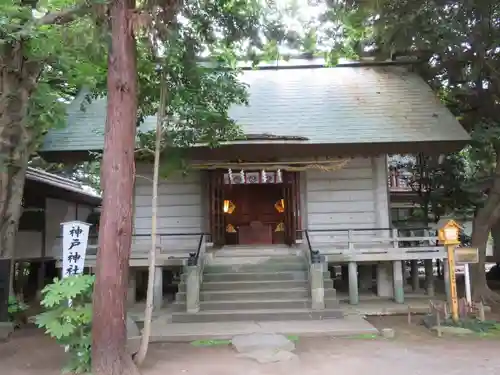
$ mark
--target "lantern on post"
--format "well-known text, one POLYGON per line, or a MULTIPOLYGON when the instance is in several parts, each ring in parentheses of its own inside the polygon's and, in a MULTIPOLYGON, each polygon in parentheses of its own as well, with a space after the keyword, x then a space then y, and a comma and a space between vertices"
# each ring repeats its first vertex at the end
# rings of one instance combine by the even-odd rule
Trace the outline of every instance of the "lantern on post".
POLYGON ((462 227, 453 220, 441 220, 438 223, 438 240, 444 244, 447 254, 449 285, 450 296, 449 296, 453 322, 458 322, 459 318, 458 309, 458 303, 456 279, 455 268, 455 255, 454 253, 455 249, 460 242, 459 237, 462 227))
POLYGON ((462 227, 457 223, 453 220, 441 220, 438 223, 438 240, 445 245, 456 245, 460 243, 459 238, 462 227))

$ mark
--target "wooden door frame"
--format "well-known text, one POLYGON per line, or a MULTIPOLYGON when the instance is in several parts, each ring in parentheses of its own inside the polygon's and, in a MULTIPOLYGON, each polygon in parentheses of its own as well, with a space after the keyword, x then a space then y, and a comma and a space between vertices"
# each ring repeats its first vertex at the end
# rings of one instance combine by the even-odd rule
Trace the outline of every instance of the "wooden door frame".
MULTIPOLYGON (((224 177, 225 170, 220 169, 207 170, 208 182, 207 186, 208 198, 208 223, 211 241, 214 246, 225 246, 225 216, 223 212, 224 188, 225 190, 224 177), (219 197, 214 197, 214 192, 216 188, 222 189, 219 197), (220 214, 222 222, 216 223, 216 213, 220 214), (217 206, 217 200, 221 201, 217 206)), ((302 203, 301 194, 301 176, 300 172, 290 171, 282 171, 282 189, 284 195, 287 185, 292 190, 290 196, 292 200, 293 214, 293 221, 292 225, 293 233, 288 241, 289 246, 295 244, 297 240, 303 238, 300 231, 302 228, 302 212, 301 207, 302 203)), ((285 228, 290 218, 287 219, 285 214, 285 228)), ((290 202, 286 202, 286 207, 290 207, 290 202)))
POLYGON ((283 193, 285 201, 285 241, 289 246, 296 244, 297 240, 301 238, 298 232, 302 227, 300 214, 300 207, 301 203, 300 194, 300 173, 293 171, 283 171, 283 193), (289 187, 290 190, 289 197, 286 197, 287 193, 286 192, 289 187), (288 211, 291 206, 292 210, 288 211))
POLYGON ((210 239, 214 247, 215 246, 225 246, 225 224, 223 208, 224 192, 224 173, 220 170, 208 170, 208 210, 210 234, 210 239))

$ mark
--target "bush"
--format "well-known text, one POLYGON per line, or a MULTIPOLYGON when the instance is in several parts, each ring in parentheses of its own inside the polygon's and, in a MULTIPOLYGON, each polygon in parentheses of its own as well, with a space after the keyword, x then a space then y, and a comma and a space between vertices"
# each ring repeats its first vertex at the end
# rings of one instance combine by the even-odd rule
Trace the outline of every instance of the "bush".
POLYGON ((17 326, 22 323, 25 319, 25 313, 29 306, 22 301, 18 301, 15 296, 9 296, 8 303, 8 310, 9 320, 17 326))
POLYGON ((86 275, 77 275, 59 279, 54 279, 54 283, 47 285, 42 291, 43 297, 41 304, 46 311, 36 316, 36 323, 38 327, 45 328, 47 334, 56 339, 58 343, 65 347, 70 356, 66 371, 77 374, 89 373, 91 366, 91 333, 92 311, 92 296, 94 280, 94 276, 86 275))

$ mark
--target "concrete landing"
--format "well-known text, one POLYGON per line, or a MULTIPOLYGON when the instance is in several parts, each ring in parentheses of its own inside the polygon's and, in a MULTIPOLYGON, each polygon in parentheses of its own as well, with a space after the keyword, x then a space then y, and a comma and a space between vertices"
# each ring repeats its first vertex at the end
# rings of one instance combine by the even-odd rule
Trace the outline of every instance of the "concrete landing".
POLYGON ((171 323, 168 316, 163 316, 153 321, 151 342, 189 342, 197 340, 218 339, 230 339, 236 335, 256 333, 272 333, 288 335, 295 335, 305 337, 325 336, 342 337, 365 334, 379 334, 377 329, 361 317, 354 316, 341 319, 330 319, 311 321, 256 321, 193 323, 171 323))

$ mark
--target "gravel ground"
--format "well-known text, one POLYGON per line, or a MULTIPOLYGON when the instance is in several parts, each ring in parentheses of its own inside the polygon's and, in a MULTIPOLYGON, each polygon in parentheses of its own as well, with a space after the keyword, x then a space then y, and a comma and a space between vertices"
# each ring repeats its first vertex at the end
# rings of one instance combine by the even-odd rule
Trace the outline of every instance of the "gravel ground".
MULTIPOLYGON (((474 337, 460 338, 451 337, 438 339, 418 325, 407 326, 404 318, 376 318, 372 323, 379 327, 394 327, 398 335, 394 340, 358 338, 337 339, 325 337, 317 338, 301 338, 297 345, 298 359, 289 362, 261 365, 247 359, 239 359, 230 347, 196 348, 187 344, 160 344, 152 345, 145 365, 142 371, 143 375, 173 375, 182 374, 205 375, 232 375, 236 374, 253 375, 324 375, 338 374, 355 375, 368 373, 390 375, 443 375, 484 375, 500 373, 500 340, 474 337)), ((9 342, 0 344, 0 374, 19 375, 52 375, 59 374, 64 355, 61 349, 35 329, 25 329, 18 332, 9 342)))

